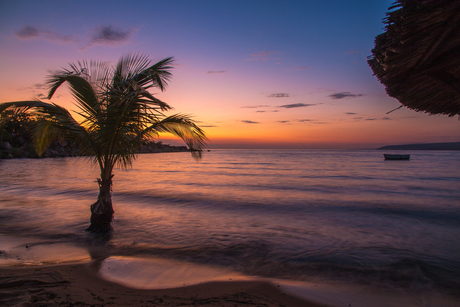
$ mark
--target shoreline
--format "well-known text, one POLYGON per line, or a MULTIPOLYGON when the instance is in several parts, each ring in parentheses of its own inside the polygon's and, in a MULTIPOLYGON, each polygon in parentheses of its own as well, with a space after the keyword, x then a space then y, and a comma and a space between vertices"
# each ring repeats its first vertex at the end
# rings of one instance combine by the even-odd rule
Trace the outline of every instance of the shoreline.
POLYGON ((325 305, 308 301, 286 293, 280 288, 266 281, 213 281, 178 288, 162 289, 139 289, 131 288, 103 279, 98 272, 98 262, 92 261, 90 262, 65 264, 57 265, 17 267, 0 267, 0 305, 5 306, 122 306, 220 306, 228 307, 232 306, 268 306, 317 307, 325 305))
MULTIPOLYGON (((216 306, 229 307, 242 306, 287 307, 318 307, 322 306, 337 307, 343 306, 362 307, 374 306, 379 307, 458 306, 459 298, 447 297, 439 293, 410 293, 367 286, 360 286, 348 284, 328 284, 257 278, 221 280, 212 280, 199 283, 169 288, 146 288, 141 284, 135 288, 120 282, 105 278, 101 272, 101 259, 82 262, 70 262, 63 264, 58 264, 19 266, 0 266, 0 306, 32 307, 57 306, 84 306, 88 307, 111 306, 216 306)), ((153 276, 157 271, 148 271, 153 276)))
POLYGON ((342 306, 363 307, 371 306, 378 307, 458 306, 460 298, 436 291, 428 291, 422 289, 416 291, 334 281, 298 281, 285 279, 267 278, 246 275, 221 267, 150 256, 121 256, 111 255, 98 247, 89 250, 66 243, 51 243, 29 238, 0 235, 0 306, 170 306, 264 306, 269 307, 292 306, 317 307, 321 306, 338 307, 342 306))

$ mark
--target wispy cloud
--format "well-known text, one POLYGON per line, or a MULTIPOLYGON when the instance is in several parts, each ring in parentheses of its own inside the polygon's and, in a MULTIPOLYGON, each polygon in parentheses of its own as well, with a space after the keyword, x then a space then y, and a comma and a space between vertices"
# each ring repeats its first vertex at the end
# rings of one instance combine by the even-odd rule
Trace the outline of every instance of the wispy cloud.
POLYGON ((301 103, 297 103, 295 104, 290 104, 278 106, 278 107, 285 108, 293 108, 306 107, 313 106, 316 104, 307 104, 301 103))
POLYGON ((340 93, 335 93, 328 96, 332 98, 333 99, 339 99, 350 98, 354 98, 359 97, 364 95, 362 94, 353 94, 349 92, 338 92, 340 93))
POLYGON ((271 59, 271 56, 279 53, 276 51, 261 51, 251 55, 251 58, 247 59, 247 60, 252 61, 266 61, 271 59))
POLYGON ((288 123, 291 121, 285 120, 283 121, 277 121, 280 123, 288 123))
POLYGON ((208 73, 206 74, 221 74, 229 72, 224 70, 218 71, 211 70, 206 72, 208 73))
POLYGON ((290 97, 289 93, 276 93, 268 95, 268 97, 275 98, 283 98, 290 97))
POLYGON ((254 106, 243 106, 240 108, 262 108, 269 107, 269 105, 258 105, 254 106))
POLYGON ((370 117, 364 117, 360 116, 362 117, 354 117, 353 119, 356 121, 370 121, 383 120, 387 121, 388 120, 395 120, 389 117, 376 118, 370 117))
POLYGON ((102 26, 95 27, 91 36, 88 46, 95 45, 116 45, 128 41, 132 35, 133 30, 124 30, 116 28, 112 25, 100 25, 102 26))
POLYGON ((42 83, 37 83, 33 85, 33 88, 38 90, 42 90, 47 88, 46 84, 42 83))
POLYGON ((41 31, 39 30, 35 27, 28 25, 25 26, 15 33, 15 36, 21 39, 27 40, 28 39, 38 38, 41 34, 41 31))
POLYGON ((305 66, 300 66, 302 67, 290 68, 286 68, 286 71, 297 70, 303 70, 311 68, 313 68, 313 66, 307 66, 309 67, 305 66))
POLYGON ((308 123, 308 125, 325 124, 327 124, 327 122, 324 122, 312 119, 300 119, 298 120, 297 121, 297 122, 304 123, 308 123))
POLYGON ((357 115, 357 113, 352 112, 348 112, 344 114, 351 115, 357 115))
POLYGON ((206 128, 210 128, 217 127, 219 126, 213 125, 201 125, 201 127, 206 128))
POLYGON ((55 32, 29 25, 26 25, 18 31, 14 33, 16 37, 22 40, 41 39, 55 43, 59 43, 63 44, 68 43, 77 43, 79 40, 75 36, 69 35, 65 35, 55 32))
POLYGON ((42 91, 46 91, 48 88, 46 84, 42 83, 35 83, 35 84, 28 86, 22 87, 18 87, 17 90, 23 92, 28 92, 40 99, 42 99, 46 98, 46 95, 42 93, 44 92, 42 91))
POLYGON ((251 124, 259 124, 259 122, 252 121, 248 120, 243 120, 240 122, 251 124))
POLYGON ((255 112, 259 113, 265 113, 267 111, 261 110, 255 112))

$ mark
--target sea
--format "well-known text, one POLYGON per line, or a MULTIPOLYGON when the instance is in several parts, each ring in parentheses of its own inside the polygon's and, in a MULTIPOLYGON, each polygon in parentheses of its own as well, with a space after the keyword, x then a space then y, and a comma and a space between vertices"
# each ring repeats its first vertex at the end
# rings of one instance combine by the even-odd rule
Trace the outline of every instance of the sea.
MULTIPOLYGON (((113 182, 114 231, 103 238, 85 231, 89 224, 90 206, 97 198, 99 170, 85 157, 0 160, 0 238, 10 238, 9 245, 0 246, 0 260, 22 264, 53 263, 52 258, 34 260, 23 253, 14 253, 14 248, 27 248, 43 245, 72 246, 88 251, 89 257, 151 257, 228 269, 248 276, 310 282, 334 282, 415 291, 435 291, 457 295, 460 291, 460 151, 412 151, 410 160, 387 161, 380 150, 234 150, 205 151, 201 160, 194 160, 188 152, 140 154, 129 169, 115 168, 113 182), (25 247, 20 242, 30 242, 25 247)), ((65 255, 56 260, 62 262, 65 255)))

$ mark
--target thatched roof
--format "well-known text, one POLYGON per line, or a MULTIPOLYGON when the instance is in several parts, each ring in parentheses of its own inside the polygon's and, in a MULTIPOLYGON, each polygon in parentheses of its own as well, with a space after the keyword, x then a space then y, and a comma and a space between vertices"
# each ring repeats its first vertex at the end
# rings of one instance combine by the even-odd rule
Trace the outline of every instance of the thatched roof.
POLYGON ((449 116, 460 115, 460 0, 399 0, 393 4, 384 20, 386 32, 376 37, 375 44, 372 54, 368 59, 368 63, 379 80, 386 88, 387 93, 400 101, 402 105, 417 111, 422 111, 432 114, 444 114, 449 116))

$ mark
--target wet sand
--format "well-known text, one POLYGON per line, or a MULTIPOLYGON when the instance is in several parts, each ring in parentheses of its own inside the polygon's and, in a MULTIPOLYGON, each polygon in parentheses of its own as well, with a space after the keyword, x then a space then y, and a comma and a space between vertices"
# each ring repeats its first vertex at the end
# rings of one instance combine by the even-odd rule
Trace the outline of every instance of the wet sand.
POLYGON ((97 262, 46 266, 0 267, 0 306, 145 306, 274 306, 311 307, 326 306, 322 304, 316 304, 285 293, 277 285, 262 281, 221 281, 211 282, 171 289, 158 289, 154 290, 129 288, 125 286, 105 280, 98 273, 97 262))
POLYGON ((244 275, 226 268, 156 257, 126 256, 114 256, 101 246, 97 245, 85 248, 66 243, 58 243, 29 238, 0 235, 0 306, 172 306, 306 306, 396 307, 409 307, 432 306, 455 307, 459 306, 460 298, 423 288, 416 291, 369 285, 328 281, 329 282, 314 282, 272 279, 244 275))

